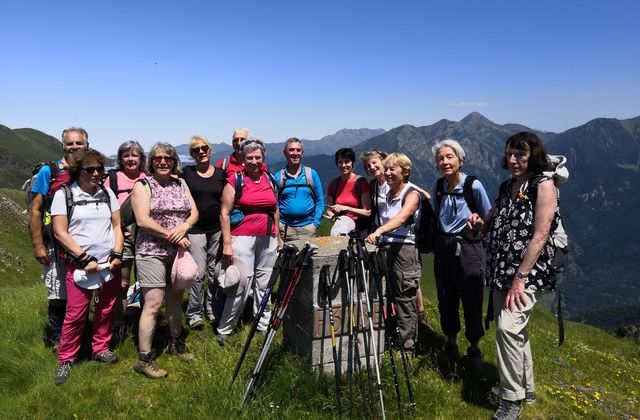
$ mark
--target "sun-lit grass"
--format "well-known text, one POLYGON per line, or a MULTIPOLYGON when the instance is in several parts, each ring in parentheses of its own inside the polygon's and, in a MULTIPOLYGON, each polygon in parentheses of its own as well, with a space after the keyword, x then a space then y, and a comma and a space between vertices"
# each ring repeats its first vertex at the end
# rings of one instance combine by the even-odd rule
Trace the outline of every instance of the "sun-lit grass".
MULTIPOLYGON (((217 346, 211 326, 188 335, 187 343, 196 358, 188 364, 166 354, 160 354, 158 361, 170 374, 165 380, 151 381, 131 370, 136 358, 135 338, 131 335, 115 350, 122 358, 116 365, 107 366, 85 360, 74 366, 67 382, 62 386, 55 386, 52 379, 56 366, 56 357, 43 344, 42 340, 46 309, 45 291, 39 280, 40 267, 31 258, 29 241, 23 226, 12 215, 0 214, 0 247, 8 253, 1 258, 0 301, 0 411, 6 419, 83 419, 104 418, 125 419, 273 418, 306 419, 338 417, 333 377, 322 377, 282 348, 280 334, 273 345, 256 392, 256 398, 241 411, 237 411, 249 372, 257 360, 261 338, 257 338, 234 386, 228 391, 230 377, 248 332, 247 327, 231 338, 224 348, 217 346), (24 263, 7 262, 20 258, 24 263)), ((537 404, 524 407, 522 418, 639 418, 640 374, 640 346, 631 341, 618 339, 596 328, 571 322, 566 323, 567 343, 557 347, 557 327, 555 318, 547 312, 535 310, 529 328, 533 348, 538 399, 537 404)), ((462 368, 451 373, 439 365, 437 357, 444 339, 439 328, 431 256, 424 257, 423 289, 428 319, 437 332, 429 341, 427 353, 410 360, 412 383, 417 403, 414 418, 459 419, 489 418, 495 409, 488 398, 492 386, 496 384, 494 325, 480 343, 486 364, 478 377, 468 377, 462 368)), ((385 357, 382 367, 382 379, 388 418, 398 418, 389 359, 385 357)), ((361 417, 360 392, 356 390, 355 417, 361 417)), ((408 397, 401 381, 403 409, 408 410, 408 397)), ((348 407, 348 392, 345 385, 342 391, 343 406, 348 407)), ((166 338, 166 324, 162 322, 157 335, 166 338)), ((467 348, 461 333, 458 343, 462 352, 467 348)))

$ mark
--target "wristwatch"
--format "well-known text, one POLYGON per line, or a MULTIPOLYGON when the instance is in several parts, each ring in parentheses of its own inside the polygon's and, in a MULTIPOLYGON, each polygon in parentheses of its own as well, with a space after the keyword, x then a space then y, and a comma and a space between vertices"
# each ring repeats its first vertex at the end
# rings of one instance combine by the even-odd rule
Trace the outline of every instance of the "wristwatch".
POLYGON ((522 279, 527 278, 529 273, 530 272, 523 272, 519 271, 516 273, 516 277, 522 279))

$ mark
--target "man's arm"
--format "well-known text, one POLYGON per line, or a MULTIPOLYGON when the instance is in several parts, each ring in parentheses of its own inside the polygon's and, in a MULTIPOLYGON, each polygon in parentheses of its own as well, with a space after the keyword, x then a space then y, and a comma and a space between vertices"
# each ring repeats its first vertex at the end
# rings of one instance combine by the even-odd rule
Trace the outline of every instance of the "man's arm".
POLYGON ((50 262, 47 248, 44 243, 42 235, 42 216, 44 208, 45 197, 41 194, 33 193, 33 198, 29 206, 28 213, 29 228, 33 249, 35 259, 41 264, 49 264, 50 262))

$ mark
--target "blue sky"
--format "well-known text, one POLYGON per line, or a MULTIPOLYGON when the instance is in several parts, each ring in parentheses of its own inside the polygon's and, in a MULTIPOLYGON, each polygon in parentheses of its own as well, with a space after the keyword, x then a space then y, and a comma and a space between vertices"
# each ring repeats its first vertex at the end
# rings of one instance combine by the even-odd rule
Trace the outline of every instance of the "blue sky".
POLYGON ((111 155, 124 139, 139 139, 146 148, 159 139, 182 145, 194 134, 206 135, 212 142, 229 142, 234 127, 247 126, 264 141, 281 141, 291 136, 315 140, 343 128, 391 128, 404 124, 429 125, 443 118, 457 121, 475 110, 497 123, 521 123, 541 130, 563 131, 598 117, 628 118, 640 115, 640 1, 526 1, 522 0, 428 1, 180 1, 54 1, 0 0, 0 123, 12 128, 31 127, 56 136, 67 126, 79 125, 89 130, 91 145, 111 155))

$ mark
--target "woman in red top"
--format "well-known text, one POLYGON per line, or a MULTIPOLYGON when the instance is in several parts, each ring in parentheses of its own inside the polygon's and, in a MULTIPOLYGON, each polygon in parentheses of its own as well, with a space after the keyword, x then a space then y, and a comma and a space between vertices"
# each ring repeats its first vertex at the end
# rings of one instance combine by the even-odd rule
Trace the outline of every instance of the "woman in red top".
MULTIPOLYGON (((224 289, 227 297, 217 332, 217 340, 222 345, 234 329, 241 314, 250 292, 253 291, 253 313, 256 314, 276 260, 277 247, 282 243, 278 227, 279 220, 275 182, 270 174, 262 170, 265 154, 264 142, 251 139, 243 142, 241 146, 244 158, 244 170, 233 173, 228 178, 222 196, 220 219, 221 223, 224 269, 231 264, 242 267, 240 271, 246 273, 246 278, 240 279, 237 285, 224 289)), ((258 331, 266 331, 270 316, 270 310, 267 306, 258 325, 258 331)))
POLYGON ((355 160, 355 154, 353 150, 349 148, 341 148, 335 154, 335 163, 340 172, 340 176, 329 183, 326 199, 327 205, 327 213, 336 221, 331 233, 332 236, 344 235, 348 234, 349 228, 352 224, 346 218, 351 219, 355 224, 355 229, 361 231, 366 232, 368 227, 371 204, 369 185, 364 178, 353 173, 353 167, 355 160))

